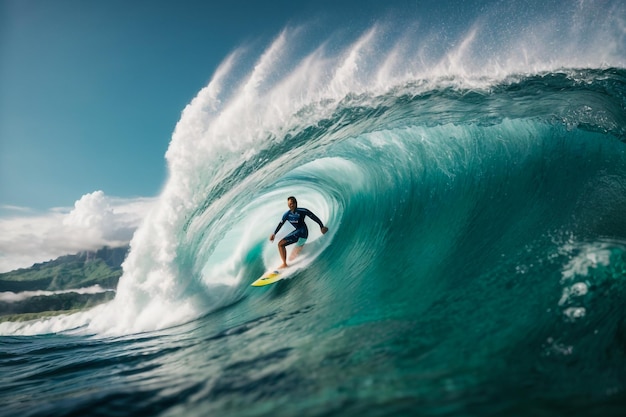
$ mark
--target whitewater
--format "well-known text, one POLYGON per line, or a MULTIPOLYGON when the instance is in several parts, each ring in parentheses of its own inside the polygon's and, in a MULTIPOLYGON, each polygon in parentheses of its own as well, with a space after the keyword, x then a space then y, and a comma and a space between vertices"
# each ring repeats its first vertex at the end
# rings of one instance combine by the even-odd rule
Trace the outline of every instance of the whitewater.
POLYGON ((226 57, 209 82, 183 111, 166 154, 169 175, 158 202, 134 235, 114 300, 88 311, 22 323, 0 323, 3 415, 33 416, 110 415, 207 416, 378 415, 623 415, 626 410, 626 177, 626 16, 622 5, 578 3, 567 19, 537 19, 510 27, 484 17, 454 38, 418 26, 400 29, 385 21, 346 41, 344 33, 310 44, 304 27, 286 28, 259 54, 242 47, 226 57), (285 211, 290 194, 321 218, 330 231, 322 236, 314 224, 294 274, 270 287, 252 288, 249 283, 280 263, 276 246, 267 240, 285 211))

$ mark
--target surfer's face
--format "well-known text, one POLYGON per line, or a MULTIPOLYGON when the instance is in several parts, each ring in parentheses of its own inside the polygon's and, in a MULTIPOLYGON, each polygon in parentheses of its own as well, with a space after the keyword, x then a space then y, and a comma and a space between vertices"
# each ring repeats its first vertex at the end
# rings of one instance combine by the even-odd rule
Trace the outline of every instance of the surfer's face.
POLYGON ((289 210, 293 212, 297 207, 297 205, 294 200, 289 199, 288 202, 288 204, 289 210))

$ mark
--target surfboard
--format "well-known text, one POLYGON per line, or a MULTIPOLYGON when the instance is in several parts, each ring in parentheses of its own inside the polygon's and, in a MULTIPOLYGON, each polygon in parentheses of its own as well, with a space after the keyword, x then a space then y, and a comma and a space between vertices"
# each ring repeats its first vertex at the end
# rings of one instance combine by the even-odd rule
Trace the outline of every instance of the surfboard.
POLYGON ((251 284, 251 286, 263 286, 267 285, 272 284, 284 278, 284 275, 278 270, 276 270, 267 272, 262 276, 251 284))

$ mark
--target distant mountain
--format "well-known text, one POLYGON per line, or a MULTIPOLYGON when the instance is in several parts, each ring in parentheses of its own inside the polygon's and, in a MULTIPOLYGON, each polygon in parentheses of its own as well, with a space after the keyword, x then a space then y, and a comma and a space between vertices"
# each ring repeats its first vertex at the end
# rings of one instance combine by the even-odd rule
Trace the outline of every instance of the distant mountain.
POLYGON ((52 261, 35 264, 29 268, 18 269, 7 273, 0 273, 0 292, 10 291, 12 292, 44 290, 49 291, 65 290, 86 287, 98 284, 104 288, 115 289, 122 272, 121 265, 127 255, 129 247, 112 248, 105 247, 96 251, 86 251, 71 255, 62 256, 52 261))
POLYGON ((107 291, 87 294, 67 291, 99 285, 103 289, 114 290, 122 273, 121 265, 126 257, 129 246, 116 248, 105 247, 96 251, 86 251, 71 255, 63 256, 51 261, 36 264, 31 267, 0 274, 0 293, 7 292, 18 293, 28 291, 66 291, 62 293, 55 293, 51 295, 29 294, 26 298, 13 301, 11 297, 0 298, 0 321, 28 320, 43 316, 58 314, 92 307, 100 303, 108 301, 114 297, 115 291, 107 291))

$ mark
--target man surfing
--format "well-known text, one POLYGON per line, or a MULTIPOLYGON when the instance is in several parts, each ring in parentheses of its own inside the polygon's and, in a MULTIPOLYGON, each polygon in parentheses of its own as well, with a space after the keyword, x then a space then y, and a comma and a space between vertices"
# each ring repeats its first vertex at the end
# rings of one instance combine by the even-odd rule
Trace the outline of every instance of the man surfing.
POLYGON ((284 215, 276 228, 274 233, 270 236, 269 240, 273 242, 276 234, 287 220, 296 229, 278 242, 278 249, 283 263, 278 269, 287 268, 286 246, 297 243, 290 257, 290 261, 299 254, 308 237, 308 229, 304 219, 308 216, 320 226, 321 233, 324 234, 329 230, 324 226, 322 221, 313 213, 309 210, 305 208, 298 208, 296 198, 292 196, 287 198, 289 210, 284 215))

